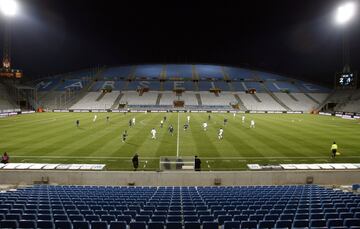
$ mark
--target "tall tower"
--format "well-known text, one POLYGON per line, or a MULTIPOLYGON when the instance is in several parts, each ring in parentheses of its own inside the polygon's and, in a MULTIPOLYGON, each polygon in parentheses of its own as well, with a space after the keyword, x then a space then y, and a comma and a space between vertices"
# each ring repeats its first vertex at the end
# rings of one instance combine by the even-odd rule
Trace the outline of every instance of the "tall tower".
POLYGON ((11 35, 9 22, 5 22, 4 35, 3 54, 2 64, 3 70, 10 71, 11 69, 11 35))

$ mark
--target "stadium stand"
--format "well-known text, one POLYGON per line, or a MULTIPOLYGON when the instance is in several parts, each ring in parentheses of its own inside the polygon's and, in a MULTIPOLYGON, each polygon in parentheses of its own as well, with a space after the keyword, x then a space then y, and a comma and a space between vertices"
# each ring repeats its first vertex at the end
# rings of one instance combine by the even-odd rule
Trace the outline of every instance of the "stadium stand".
POLYGON ((340 191, 317 186, 252 186, 218 187, 128 187, 106 186, 49 186, 38 185, 0 193, 0 207, 1 211, 0 228, 101 228, 162 229, 166 228, 189 229, 212 229, 221 227, 225 229, 238 228, 331 228, 360 228, 360 209, 358 205, 360 201, 360 197, 354 193, 340 191))
POLYGON ((243 102, 245 106, 248 110, 261 111, 283 111, 287 110, 283 107, 272 98, 269 94, 265 93, 256 93, 256 95, 252 94, 248 94, 244 92, 239 92, 238 94, 240 98, 243 102))
POLYGON ((315 109, 318 105, 317 103, 307 97, 302 93, 274 93, 282 102, 292 110, 295 111, 303 111, 308 112, 315 109))
POLYGON ((114 91, 110 93, 89 92, 85 97, 84 97, 79 101, 70 108, 72 109, 110 109, 114 103, 120 92, 118 91, 114 91))
POLYGON ((3 83, 0 83, 0 111, 3 111, 17 109, 19 108, 8 93, 6 87, 3 83))
MULTIPOLYGON (((170 109, 179 107, 178 101, 183 101, 183 107, 189 109, 222 109, 231 110, 235 109, 261 111, 301 111, 308 112, 322 105, 329 96, 331 90, 321 86, 285 77, 275 74, 246 69, 214 65, 195 65, 177 64, 159 65, 149 65, 127 66, 104 68, 95 73, 87 71, 58 75, 53 78, 48 78, 35 82, 38 90, 39 105, 49 109, 117 109, 121 103, 133 109, 145 107, 151 109, 163 108, 170 109), (102 90, 114 91, 104 95, 100 97, 102 90), (253 89, 257 94, 245 94, 245 92, 253 89), (89 75, 96 76, 90 79, 89 75)), ((345 106, 346 99, 351 98, 353 92, 343 96, 337 93, 331 97, 331 101, 336 100, 339 105, 338 109, 354 110, 358 102, 352 102, 345 106)))

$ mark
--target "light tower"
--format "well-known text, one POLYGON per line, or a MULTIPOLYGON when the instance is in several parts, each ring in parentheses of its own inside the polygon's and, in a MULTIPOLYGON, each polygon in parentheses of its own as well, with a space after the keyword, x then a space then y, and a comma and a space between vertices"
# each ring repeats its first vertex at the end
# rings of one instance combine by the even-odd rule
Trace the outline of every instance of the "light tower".
POLYGON ((343 43, 343 73, 349 73, 350 71, 350 58, 349 47, 347 30, 349 26, 350 21, 351 22, 355 15, 357 6, 354 2, 345 2, 344 4, 340 5, 337 9, 335 17, 335 20, 337 25, 342 27, 343 43))
POLYGON ((2 12, 4 20, 4 39, 3 50, 2 67, 0 72, 0 76, 2 77, 13 78, 20 78, 22 77, 22 73, 20 70, 16 70, 12 69, 11 62, 11 18, 12 18, 17 14, 18 10, 18 3, 14 0, 0 0, 0 11, 2 12))
POLYGON ((344 3, 338 7, 336 11, 335 18, 336 25, 340 27, 342 33, 342 37, 343 47, 342 46, 343 56, 342 58, 343 62, 343 67, 342 72, 336 73, 335 78, 335 89, 353 89, 358 87, 358 81, 356 72, 352 72, 350 68, 350 60, 349 39, 348 41, 349 35, 350 23, 352 22, 356 13, 357 7, 356 3, 351 1, 344 1, 344 3))

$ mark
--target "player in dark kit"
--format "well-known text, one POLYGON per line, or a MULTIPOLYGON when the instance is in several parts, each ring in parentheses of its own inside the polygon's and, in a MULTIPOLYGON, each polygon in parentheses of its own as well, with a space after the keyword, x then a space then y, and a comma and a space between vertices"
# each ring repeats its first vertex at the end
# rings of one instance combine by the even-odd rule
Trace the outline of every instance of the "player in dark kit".
POLYGON ((108 116, 106 117, 107 123, 109 122, 109 118, 111 117, 108 116))
POLYGON ((76 126, 79 127, 80 121, 78 120, 76 120, 76 126))
POLYGON ((133 126, 132 125, 132 120, 130 118, 129 123, 129 127, 133 126))
POLYGON ((224 125, 226 125, 228 120, 226 119, 228 118, 224 118, 224 125))
POLYGON ((122 135, 122 142, 125 142, 128 135, 126 130, 125 130, 122 135))
POLYGON ((172 125, 170 125, 168 129, 168 130, 171 135, 172 137, 173 135, 174 129, 172 125))
POLYGON ((188 129, 189 125, 190 124, 186 123, 184 125, 184 131, 186 131, 188 129))

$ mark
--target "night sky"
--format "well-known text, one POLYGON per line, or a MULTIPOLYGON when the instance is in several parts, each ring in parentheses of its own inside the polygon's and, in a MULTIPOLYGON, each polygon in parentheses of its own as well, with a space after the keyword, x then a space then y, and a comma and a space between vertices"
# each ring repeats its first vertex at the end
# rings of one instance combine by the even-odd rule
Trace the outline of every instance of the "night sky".
MULTIPOLYGON (((195 5, 190 2, 180 2, 167 7, 164 5, 143 5, 140 1, 135 5, 126 5, 123 1, 41 0, 22 0, 21 5, 21 15, 12 20, 12 46, 13 66, 24 70, 26 77, 32 78, 78 70, 89 67, 147 63, 211 63, 253 68, 279 73, 301 79, 328 84, 333 82, 334 73, 342 70, 342 34, 344 29, 336 25, 333 18, 336 6, 342 1, 326 0, 309 0, 239 1, 237 5, 228 3, 219 5, 205 2, 201 5, 195 5)), ((346 29, 350 43, 351 66, 353 70, 360 70, 360 14, 346 29)), ((4 27, 4 18, 1 16, 0 25, 1 32, 4 27)))

